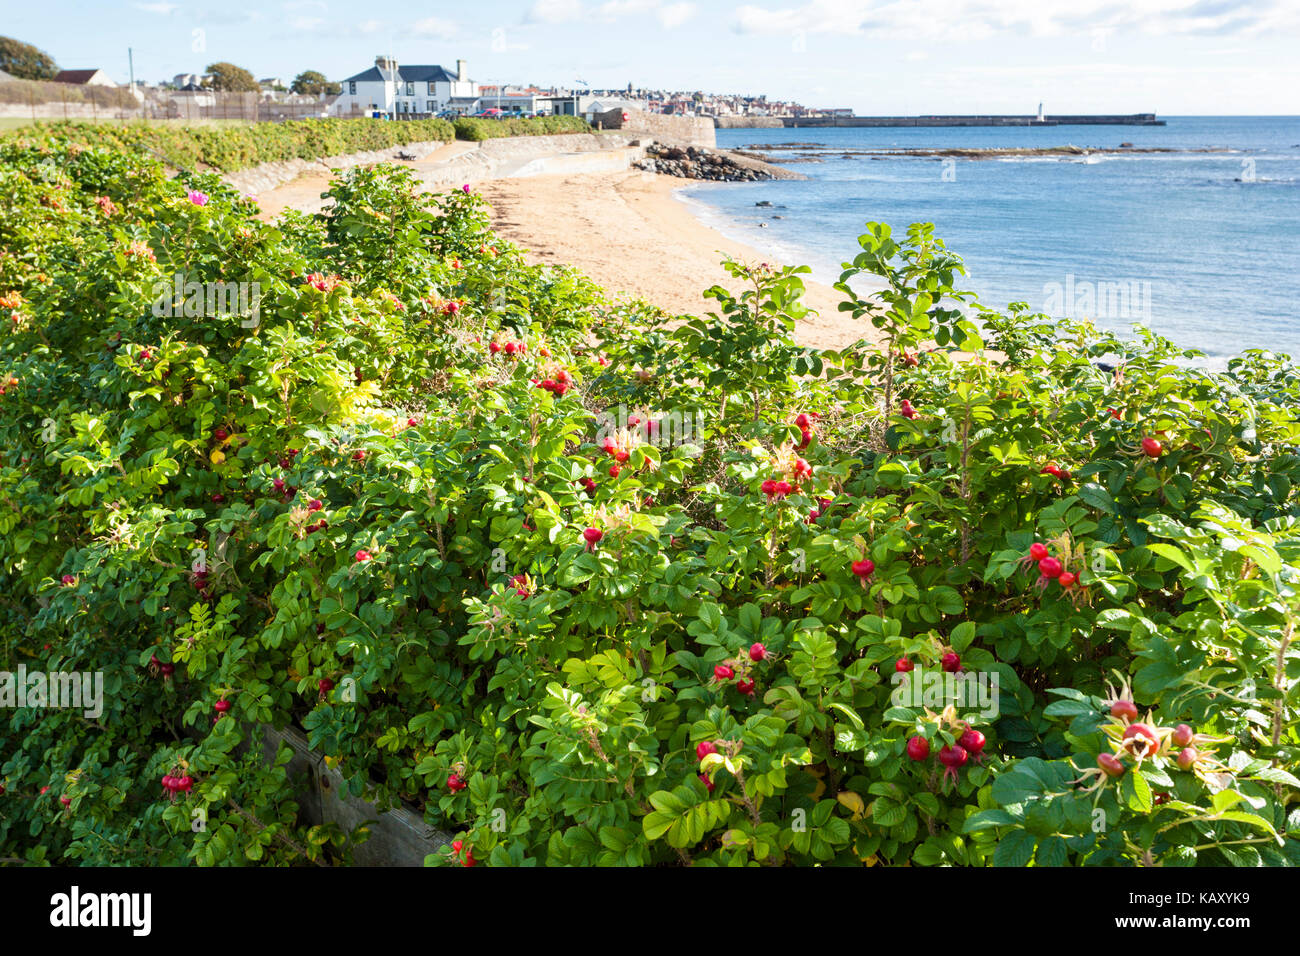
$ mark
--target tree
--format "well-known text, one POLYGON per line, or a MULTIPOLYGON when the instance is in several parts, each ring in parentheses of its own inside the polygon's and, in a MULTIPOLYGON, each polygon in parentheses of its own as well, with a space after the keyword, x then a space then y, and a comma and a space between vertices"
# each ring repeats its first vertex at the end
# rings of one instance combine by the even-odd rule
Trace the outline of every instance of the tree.
POLYGON ((325 94, 330 95, 339 95, 342 90, 341 84, 328 81, 324 75, 317 71, 308 70, 301 73, 296 77, 291 86, 291 92, 296 94, 315 95, 325 94))
POLYGON ((219 62, 208 65, 205 72, 211 76, 205 81, 205 85, 214 90, 226 92, 258 92, 261 88, 250 72, 231 63, 225 62, 219 62))
POLYGON ((33 80, 48 80, 53 78, 59 70, 52 57, 34 46, 8 37, 0 37, 0 69, 18 78, 33 80))

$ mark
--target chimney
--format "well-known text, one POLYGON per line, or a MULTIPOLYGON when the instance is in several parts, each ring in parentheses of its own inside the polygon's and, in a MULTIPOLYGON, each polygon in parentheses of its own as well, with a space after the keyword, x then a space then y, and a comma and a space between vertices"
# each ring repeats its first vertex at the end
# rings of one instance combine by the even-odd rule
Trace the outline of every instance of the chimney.
POLYGON ((376 57, 375 64, 380 70, 397 71, 397 60, 386 55, 381 55, 376 57))
POLYGON ((467 62, 462 59, 457 59, 457 75, 458 81, 468 81, 467 62))

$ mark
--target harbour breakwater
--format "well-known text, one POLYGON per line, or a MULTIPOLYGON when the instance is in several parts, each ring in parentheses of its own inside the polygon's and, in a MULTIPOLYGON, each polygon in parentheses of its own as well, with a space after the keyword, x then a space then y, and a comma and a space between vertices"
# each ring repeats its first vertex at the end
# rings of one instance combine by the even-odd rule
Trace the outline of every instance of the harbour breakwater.
POLYGON ((1043 127, 1069 125, 1105 125, 1164 126, 1166 121, 1158 119, 1154 113, 1133 114, 1071 115, 1038 116, 1034 115, 942 115, 907 117, 820 116, 816 117, 715 117, 715 124, 720 128, 778 128, 865 127, 991 127, 1014 126, 1043 127))

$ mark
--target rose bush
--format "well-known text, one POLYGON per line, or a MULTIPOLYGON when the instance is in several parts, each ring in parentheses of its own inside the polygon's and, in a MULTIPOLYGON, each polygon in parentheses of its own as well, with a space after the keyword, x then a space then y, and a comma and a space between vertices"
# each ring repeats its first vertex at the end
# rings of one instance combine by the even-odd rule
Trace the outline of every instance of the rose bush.
POLYGON ((482 200, 468 190, 423 195, 402 168, 358 169, 334 184, 328 213, 258 223, 254 207, 209 175, 174 181, 152 160, 52 137, 0 146, 0 374, 0 670, 102 672, 104 713, 6 706, 0 745, 0 856, 38 863, 345 863, 363 834, 301 824, 286 761, 260 760, 261 726, 296 724, 357 793, 385 808, 405 800, 457 841, 430 865, 1286 865, 1298 863, 1295 625, 1300 614, 1300 379, 1287 361, 1251 351, 1217 375, 1186 366, 1187 353, 1148 333, 1124 339, 1012 307, 998 314, 957 288, 963 266, 922 224, 900 239, 871 223, 841 281, 845 312, 873 325, 880 344, 817 352, 795 344, 805 269, 727 264, 740 292, 709 290, 716 311, 680 322, 643 304, 614 304, 576 273, 531 265, 489 230, 482 200), (176 280, 258 284, 257 312, 182 308, 176 280), (850 281, 869 272, 886 290, 863 299, 850 281))

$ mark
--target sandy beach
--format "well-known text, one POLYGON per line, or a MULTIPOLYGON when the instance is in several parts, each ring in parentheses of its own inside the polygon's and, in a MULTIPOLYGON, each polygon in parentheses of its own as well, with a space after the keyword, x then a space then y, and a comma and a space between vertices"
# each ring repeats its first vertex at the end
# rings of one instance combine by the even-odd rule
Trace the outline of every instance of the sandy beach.
MULTIPOLYGON (((768 253, 728 238, 702 223, 673 193, 690 182, 633 170, 627 172, 511 178, 481 182, 475 186, 493 206, 493 229, 525 249, 532 262, 573 265, 611 293, 638 296, 674 314, 701 314, 718 303, 703 297, 703 291, 718 283, 737 290, 737 285, 718 263, 727 255, 741 262, 784 264, 768 253)), ((803 344, 819 348, 841 348, 876 331, 866 321, 856 322, 836 310, 843 296, 831 287, 806 280, 806 302, 819 313, 800 323, 796 338, 803 344)))

